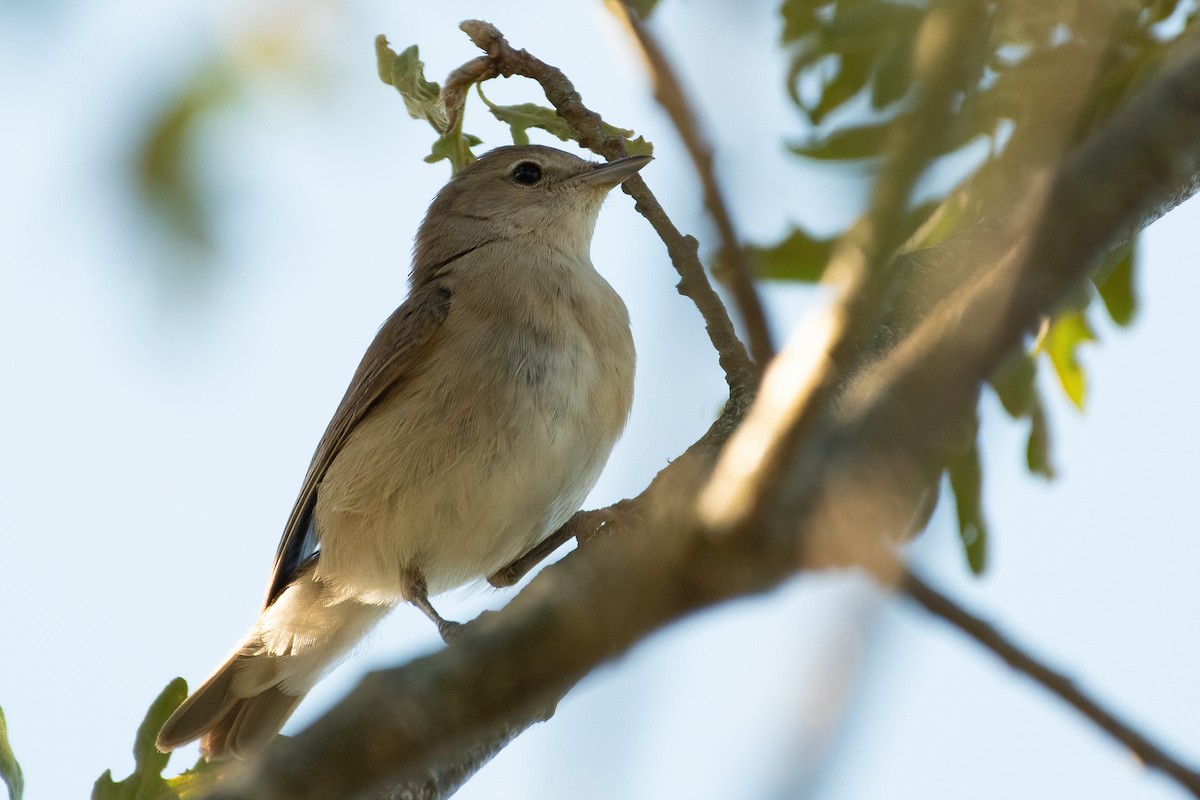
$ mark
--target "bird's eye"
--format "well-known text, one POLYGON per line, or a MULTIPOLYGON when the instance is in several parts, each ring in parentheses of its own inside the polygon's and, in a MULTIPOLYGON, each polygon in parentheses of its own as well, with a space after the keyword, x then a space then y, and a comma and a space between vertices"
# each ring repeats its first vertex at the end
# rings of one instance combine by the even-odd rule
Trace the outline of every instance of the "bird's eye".
POLYGON ((542 171, 539 165, 533 162, 525 161, 517 164, 511 172, 511 176, 514 181, 519 184, 529 186, 536 184, 542 178, 542 171))

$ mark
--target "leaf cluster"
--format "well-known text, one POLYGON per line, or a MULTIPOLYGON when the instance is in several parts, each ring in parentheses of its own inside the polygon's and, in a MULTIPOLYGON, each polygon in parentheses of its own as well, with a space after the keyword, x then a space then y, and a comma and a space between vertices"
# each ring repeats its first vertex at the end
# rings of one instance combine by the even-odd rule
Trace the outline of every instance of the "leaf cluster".
MULTIPOLYGON (((996 198, 1013 197, 1019 180, 1010 166, 1018 158, 1056 146, 1061 153, 1104 122, 1159 64, 1166 44, 1191 22, 1187 0, 980 0, 987 19, 978 41, 962 43, 965 69, 954 101, 956 111, 948 130, 941 132, 926 171, 940 158, 985 142, 986 155, 972 171, 943 183, 933 201, 914 209, 906 229, 911 235, 906 250, 932 246, 990 216, 1004 213, 996 198), (1062 104, 1061 113, 1045 113, 1056 85, 1068 80, 1088 88, 1073 104, 1062 104)), ((888 157, 889 131, 911 111, 920 86, 914 77, 931 14, 955 0, 783 0, 781 43, 790 56, 785 88, 812 133, 788 146, 796 156, 829 164, 870 168, 888 157)), ((1086 375, 1078 356, 1079 348, 1097 338, 1087 318, 1092 299, 1099 296, 1109 317, 1118 325, 1128 325, 1136 313, 1134 241, 1119 246, 1077 300, 1049 321, 1029 352, 1017 354, 992 378, 991 385, 1010 416, 1030 421, 1025 461, 1032 472, 1050 478, 1049 432, 1037 381, 1039 355, 1044 355, 1068 398, 1082 410, 1086 397, 1086 375)), ((947 466, 968 561, 974 571, 983 569, 987 525, 983 517, 977 420, 960 453, 947 466)), ((837 238, 818 238, 795 226, 777 243, 750 249, 763 278, 812 282, 821 278, 837 238)))
MULTIPOLYGON (((426 80, 417 45, 412 45, 398 54, 392 50, 384 36, 376 37, 377 64, 381 80, 398 90, 411 117, 428 121, 439 135, 425 161, 432 163, 444 159, 449 160, 455 173, 476 159, 470 148, 483 143, 479 137, 464 133, 462 128, 465 108, 446 108, 440 84, 426 80)), ((531 103, 497 105, 488 100, 482 91, 482 80, 475 83, 481 98, 494 117, 510 127, 513 143, 518 145, 529 144, 528 130, 533 127, 543 130, 564 141, 578 141, 581 135, 554 109, 531 103)), ((605 124, 605 134, 626 139, 626 148, 630 155, 652 155, 653 145, 642 137, 634 138, 634 131, 605 124)))
POLYGON ((0 779, 5 783, 10 800, 22 800, 24 788, 24 780, 22 771, 9 742, 6 720, 2 709, 0 709, 0 779))

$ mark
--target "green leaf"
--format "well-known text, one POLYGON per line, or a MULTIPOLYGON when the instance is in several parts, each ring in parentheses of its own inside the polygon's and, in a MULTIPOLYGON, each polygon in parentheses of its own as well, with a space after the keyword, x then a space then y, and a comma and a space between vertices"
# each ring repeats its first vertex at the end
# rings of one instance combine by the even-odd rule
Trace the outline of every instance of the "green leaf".
POLYGON ((2 709, 0 709, 0 778, 6 786, 10 800, 22 800, 24 787, 24 782, 22 770, 13 753, 8 737, 6 720, 2 709))
POLYGON ((819 101, 808 113, 813 124, 820 124, 828 114, 849 102, 865 88, 870 77, 876 54, 872 52, 843 52, 837 75, 823 87, 819 101))
POLYGON ((781 241, 770 247, 752 247, 747 250, 758 275, 768 280, 792 280, 804 282, 815 282, 820 280, 831 255, 834 239, 817 239, 798 227, 793 227, 790 233, 781 241))
POLYGON ((446 159, 451 162, 453 172, 457 173, 462 167, 476 160, 469 148, 479 144, 483 141, 477 137, 467 134, 462 134, 456 129, 438 137, 433 144, 430 154, 424 157, 424 162, 433 163, 446 159))
POLYGON ((1032 354, 1020 351, 1007 358, 990 378, 990 382, 1005 409, 1010 416, 1017 418, 1029 415, 1037 403, 1036 384, 1036 360, 1032 354))
POLYGON ((651 14, 660 0, 620 0, 623 4, 636 13, 637 17, 643 20, 647 19, 651 14))
POLYGON ((398 54, 391 49, 385 36, 379 35, 375 39, 378 73, 383 82, 394 87, 400 94, 411 117, 425 120, 440 134, 424 161, 432 163, 445 159, 449 160, 454 174, 476 159, 470 148, 479 144, 483 140, 462 131, 462 111, 456 115, 456 125, 450 126, 450 114, 442 101, 440 85, 425 78, 423 62, 419 59, 419 47, 414 44, 398 54))
POLYGON ((780 11, 784 24, 781 39, 784 44, 798 40, 818 29, 820 23, 817 14, 818 8, 827 4, 828 0, 784 0, 781 6, 780 11))
MULTIPOLYGON (((477 87, 480 95, 492 114, 500 121, 510 126, 514 144, 520 145, 529 144, 528 129, 537 128, 547 131, 563 141, 579 141, 579 133, 554 109, 531 103, 526 103, 504 106, 493 104, 484 95, 481 88, 477 87)), ((633 131, 616 127, 605 123, 603 127, 605 135, 626 139, 626 151, 631 155, 653 155, 653 145, 642 137, 632 140, 633 131)))
POLYGON ((911 36, 893 35, 879 58, 879 66, 875 69, 871 83, 871 103, 874 110, 880 110, 903 98, 910 91, 913 55, 912 50, 914 42, 911 36))
POLYGON ((173 235, 203 252, 212 246, 211 220, 199 162, 198 146, 204 123, 236 97, 236 81, 227 64, 215 60, 197 69, 161 109, 138 144, 135 165, 136 188, 146 209, 159 218, 173 235))
POLYGON ((947 472, 954 495, 960 538, 969 567, 975 575, 982 574, 986 567, 988 530, 982 506, 982 469, 978 443, 978 417, 973 422, 969 447, 964 452, 950 460, 947 466, 947 472))
MULTIPOLYGON (((500 121, 510 126, 514 143, 518 145, 529 144, 527 130, 532 127, 543 129, 564 141, 576 140, 578 135, 568 122, 558 114, 556 110, 530 103, 502 106, 492 104, 484 98, 492 114, 500 121)), ((631 135, 631 131, 622 133, 631 135)))
POLYGON ((873 158, 881 155, 889 128, 889 123, 862 126, 838 129, 824 137, 812 142, 790 144, 789 149, 800 156, 817 160, 855 160, 873 158))
POLYGON ((1105 262, 1093 277, 1093 281, 1110 316, 1115 323, 1121 326, 1128 326, 1132 321, 1137 311, 1137 301, 1134 285, 1134 274, 1136 263, 1136 240, 1131 239, 1114 249, 1107 257, 1105 262))
POLYGON ((425 78, 423 62, 419 59, 419 48, 414 44, 398 54, 391 49, 385 36, 379 35, 375 39, 378 73, 383 82, 394 87, 400 94, 411 118, 427 120, 437 132, 445 134, 449 126, 448 116, 440 98, 440 85, 425 78))
POLYGON ((1078 359, 1077 348, 1083 344, 1095 341, 1095 336, 1082 311, 1070 311, 1062 314, 1054 320, 1040 345, 1040 350, 1046 353, 1055 369, 1064 392, 1079 409, 1083 409, 1086 398, 1086 374, 1078 359))
POLYGON ((1047 422, 1036 380, 1037 372, 1036 354, 1020 351, 1007 358, 991 377, 990 382, 1007 413, 1014 418, 1030 418, 1030 430, 1026 448, 1026 460, 1029 471, 1049 479, 1053 477, 1054 471, 1049 460, 1049 434, 1047 422))
POLYGON ((159 752, 155 745, 157 733, 173 711, 180 706, 187 695, 187 685, 183 678, 176 678, 168 684, 152 704, 137 731, 133 748, 135 767, 133 773, 122 781, 114 781, 110 770, 106 770, 95 783, 91 800, 167 800, 180 797, 179 793, 160 775, 167 765, 170 755, 159 752))
POLYGON ((1048 479, 1053 479, 1055 472, 1049 458, 1050 442, 1048 423, 1039 399, 1037 404, 1030 413, 1031 425, 1026 451, 1027 468, 1034 474, 1038 474, 1048 479))

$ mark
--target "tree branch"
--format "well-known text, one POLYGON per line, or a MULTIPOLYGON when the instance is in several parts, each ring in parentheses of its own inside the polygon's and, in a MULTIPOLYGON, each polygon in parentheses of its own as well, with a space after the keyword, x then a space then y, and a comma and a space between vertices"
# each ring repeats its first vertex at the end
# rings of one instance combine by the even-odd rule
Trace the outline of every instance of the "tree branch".
POLYGON ((654 83, 654 96, 671 119, 690 157, 701 184, 705 205, 716 227, 721 243, 718 262, 722 264, 747 330, 751 354, 761 371, 775 354, 766 317, 754 280, 754 271, 736 233, 733 221, 715 175, 713 150, 702 129, 679 79, 657 40, 635 12, 623 1, 609 5, 625 24, 641 49, 654 83))
POLYGON ((1078 688, 1068 676, 1040 662, 980 617, 970 613, 909 570, 904 569, 898 589, 930 613, 946 621, 995 654, 1015 670, 1024 674, 1077 710, 1102 730, 1127 747, 1147 766, 1161 771, 1185 787, 1196 797, 1200 797, 1200 773, 1185 766, 1078 688))
MULTIPOLYGON (((771 589, 799 569, 839 560, 872 560, 875 539, 902 528, 925 481, 920 472, 939 459, 947 424, 971 409, 980 384, 1040 317, 1054 308, 1113 244, 1194 187, 1200 170, 1200 56, 1193 47, 1065 159, 1045 183, 1047 201, 1028 238, 993 269, 948 300, 873 369, 872 391, 852 394, 838 418, 824 418, 781 459, 759 511, 731 528, 716 531, 698 522, 694 513, 694 495, 709 474, 713 457, 740 420, 744 407, 732 402, 710 430, 657 478, 605 532, 540 574, 505 608, 470 623, 447 649, 404 666, 368 675, 347 698, 297 737, 271 745, 262 758, 213 797, 262 800, 346 797, 385 783, 411 780, 515 720, 549 707, 584 675, 676 618, 730 598, 771 589)), ((764 392, 755 409, 772 400, 764 392)))
MULTIPOLYGON (((626 156, 625 139, 609 134, 600 115, 587 108, 571 82, 562 71, 521 50, 514 49, 496 27, 484 21, 468 20, 459 25, 472 41, 488 54, 464 65, 448 77, 443 92, 448 109, 461 105, 454 101, 471 83, 497 76, 509 77, 519 75, 536 80, 555 109, 580 135, 580 145, 610 160, 626 156)), ((698 256, 698 242, 694 237, 682 235, 670 220, 641 176, 636 175, 622 183, 622 190, 634 198, 637 210, 648 220, 667 248, 670 259, 681 279, 677 287, 679 293, 691 299, 703 317, 710 340, 716 350, 732 395, 752 394, 757 384, 757 371, 735 331, 726 309, 709 282, 698 256)))

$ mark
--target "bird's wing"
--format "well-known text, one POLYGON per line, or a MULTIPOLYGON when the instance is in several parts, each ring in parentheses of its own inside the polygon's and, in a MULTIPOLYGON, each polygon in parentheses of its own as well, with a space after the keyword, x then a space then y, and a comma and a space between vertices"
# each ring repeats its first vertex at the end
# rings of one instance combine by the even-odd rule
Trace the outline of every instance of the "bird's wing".
POLYGON ((272 577, 264 605, 268 608, 282 593, 318 549, 313 514, 316 502, 317 487, 354 428, 383 396, 407 378, 420 354, 448 315, 451 293, 446 287, 430 283, 418 288, 385 322, 368 348, 343 398, 319 443, 279 544, 272 577))

